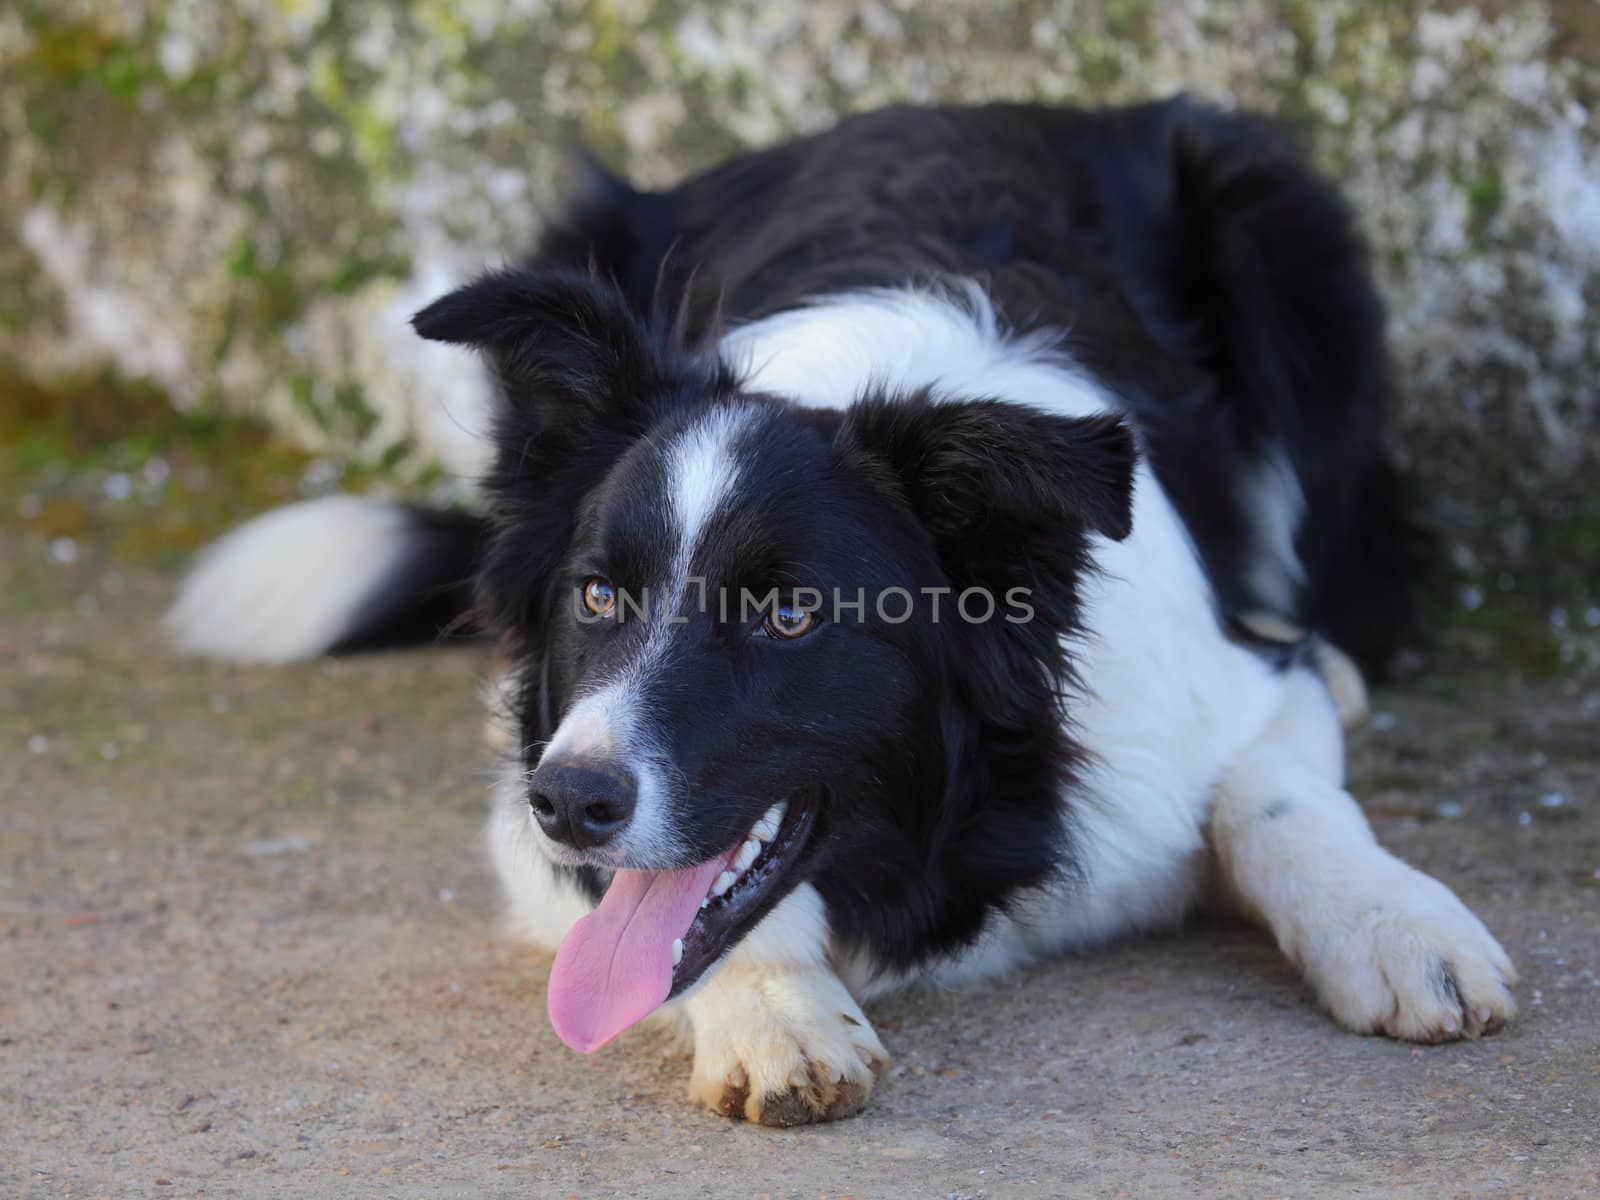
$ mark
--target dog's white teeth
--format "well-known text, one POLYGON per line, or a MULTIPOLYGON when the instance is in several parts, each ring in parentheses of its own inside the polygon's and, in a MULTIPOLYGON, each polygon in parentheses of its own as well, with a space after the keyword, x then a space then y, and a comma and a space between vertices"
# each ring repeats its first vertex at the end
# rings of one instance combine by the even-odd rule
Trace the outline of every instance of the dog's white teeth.
POLYGON ((752 830, 752 834, 758 841, 769 842, 776 836, 786 810, 786 801, 780 801, 772 806, 755 825, 752 830))
POLYGON ((709 907, 709 898, 703 898, 701 902, 699 907, 703 910, 709 907))
POLYGON ((712 888, 713 894, 720 896, 726 893, 736 881, 736 875, 731 871, 724 870, 716 879, 712 888))
POLYGON ((676 966, 680 964, 683 954, 683 940, 680 938, 674 940, 672 944, 672 965, 676 966))
POLYGON ((761 845, 758 841, 752 838, 745 841, 742 845, 734 862, 734 869, 742 873, 753 863, 760 853, 761 845))

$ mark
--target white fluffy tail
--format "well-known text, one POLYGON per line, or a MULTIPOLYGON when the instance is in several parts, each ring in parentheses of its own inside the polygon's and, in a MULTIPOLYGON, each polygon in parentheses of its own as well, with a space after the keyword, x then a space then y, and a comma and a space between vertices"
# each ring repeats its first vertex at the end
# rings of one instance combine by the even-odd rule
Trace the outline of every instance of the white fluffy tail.
POLYGON ((275 509, 239 527, 208 547, 185 580, 164 622, 170 638, 185 653, 244 661, 283 662, 335 652, 432 640, 470 607, 470 576, 481 536, 480 520, 465 514, 441 513, 360 497, 336 495, 275 509))

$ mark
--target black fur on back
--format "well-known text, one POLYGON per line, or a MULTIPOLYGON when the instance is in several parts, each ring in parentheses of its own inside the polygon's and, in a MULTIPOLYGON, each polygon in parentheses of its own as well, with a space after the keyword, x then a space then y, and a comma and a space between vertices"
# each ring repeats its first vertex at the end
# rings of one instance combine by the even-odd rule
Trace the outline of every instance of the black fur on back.
POLYGON ((961 276, 979 281, 1014 328, 1063 330, 1068 349, 1122 397, 1156 472, 1196 541, 1225 620, 1262 610, 1317 631, 1379 672, 1412 626, 1414 585, 1425 551, 1381 437, 1387 383, 1381 311, 1347 210, 1334 189, 1303 166, 1282 131, 1260 118, 1211 109, 1181 98, 1119 109, 1072 110, 1010 104, 971 108, 892 108, 855 117, 822 134, 734 158, 663 192, 639 192, 590 163, 569 210, 544 233, 531 263, 595 269, 615 281, 636 311, 684 310, 690 334, 707 332, 718 320, 744 321, 844 290, 961 276), (1288 458, 1305 498, 1296 547, 1306 575, 1286 607, 1252 585, 1253 530, 1258 519, 1240 483, 1274 445, 1288 458))

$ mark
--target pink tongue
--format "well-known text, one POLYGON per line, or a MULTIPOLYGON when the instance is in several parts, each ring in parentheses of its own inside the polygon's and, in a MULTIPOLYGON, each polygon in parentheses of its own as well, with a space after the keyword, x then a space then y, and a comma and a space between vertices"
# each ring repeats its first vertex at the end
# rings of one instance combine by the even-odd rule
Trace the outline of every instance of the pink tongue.
POLYGON ((589 1054, 653 1012, 670 994, 672 978, 672 943, 687 932, 713 879, 728 866, 724 855, 699 866, 677 871, 618 871, 597 908, 574 925, 558 948, 548 985, 548 1014, 555 1030, 568 1047, 589 1054))

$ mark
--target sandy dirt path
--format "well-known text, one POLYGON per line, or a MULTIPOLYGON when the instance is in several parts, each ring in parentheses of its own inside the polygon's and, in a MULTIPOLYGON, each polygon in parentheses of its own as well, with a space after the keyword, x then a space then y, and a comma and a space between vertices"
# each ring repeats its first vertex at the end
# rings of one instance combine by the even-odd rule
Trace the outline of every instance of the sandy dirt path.
POLYGON ((0 539, 0 1196, 710 1196, 1553 1197, 1600 1196, 1600 696, 1574 684, 1438 673, 1376 698, 1377 722, 1355 738, 1355 782, 1386 844, 1456 887, 1507 945, 1523 974, 1521 1019, 1482 1042, 1419 1049, 1335 1030, 1261 934, 1220 924, 1072 958, 973 992, 901 996, 871 1010, 896 1063, 867 1115, 832 1127, 769 1132, 701 1114, 684 1101, 688 1059, 645 1034, 583 1059, 561 1047, 544 1020, 545 961, 494 936, 496 899, 481 846, 484 777, 475 691, 484 656, 471 648, 266 670, 173 661, 153 631, 169 577, 50 562, 42 544, 0 539))

